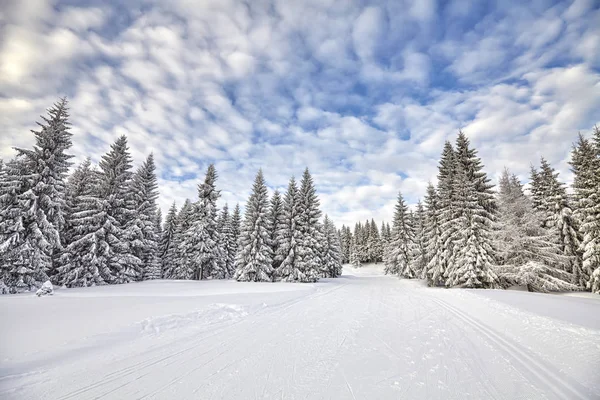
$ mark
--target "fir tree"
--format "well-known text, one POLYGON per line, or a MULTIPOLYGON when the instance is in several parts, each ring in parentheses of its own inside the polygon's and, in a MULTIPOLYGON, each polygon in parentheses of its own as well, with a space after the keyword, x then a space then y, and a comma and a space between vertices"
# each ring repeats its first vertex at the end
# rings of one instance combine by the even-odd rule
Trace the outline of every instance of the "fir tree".
POLYGON ((216 202, 220 195, 215 185, 217 175, 214 165, 210 164, 207 170, 204 182, 198 186, 198 201, 192 205, 191 224, 183 234, 182 242, 180 244, 184 257, 183 262, 188 272, 188 278, 200 280, 210 277, 221 279, 226 278, 225 260, 219 246, 219 237, 217 227, 217 211, 216 202))
POLYGON ((493 190, 493 185, 487 175, 483 170, 483 165, 480 158, 477 155, 477 151, 470 147, 470 143, 464 132, 459 131, 456 143, 456 160, 461 163, 468 180, 472 183, 478 203, 488 214, 486 217, 492 219, 497 207, 493 190))
POLYGON ((279 244, 278 251, 275 257, 279 265, 275 273, 275 277, 284 281, 291 281, 306 282, 308 279, 304 271, 299 269, 296 258, 297 250, 297 243, 300 233, 296 227, 298 216, 298 188, 293 176, 289 182, 283 201, 282 217, 277 229, 277 240, 279 244))
POLYGON ((0 281, 0 291, 13 293, 27 291, 35 288, 48 278, 44 266, 50 265, 51 260, 48 254, 51 250, 51 244, 46 240, 37 224, 26 224, 27 219, 22 202, 22 193, 27 192, 28 182, 23 178, 26 173, 21 157, 10 161, 5 167, 0 188, 0 281))
MULTIPOLYGON (((357 235, 355 234, 353 237, 350 253, 350 263, 353 267, 357 268, 361 266, 360 256, 359 251, 359 246, 357 242, 357 235)), ((358 224, 354 227, 358 229, 358 224)), ((356 229, 355 230, 356 233, 356 229)))
POLYGON ((7 187, 2 193, 8 193, 8 208, 1 211, 2 221, 0 228, 0 255, 2 264, 6 263, 3 268, 8 274, 5 284, 13 291, 30 290, 39 286, 50 276, 55 275, 62 246, 61 234, 65 223, 64 214, 66 210, 65 195, 65 180, 70 164, 69 160, 72 156, 66 153, 72 145, 67 100, 63 97, 49 109, 47 117, 42 116, 43 122, 39 123, 40 131, 32 131, 35 137, 35 144, 33 149, 16 148, 18 161, 13 162, 6 172, 7 187))
POLYGON ((126 227, 127 232, 130 239, 130 249, 135 257, 141 261, 142 275, 137 278, 150 279, 161 279, 161 266, 158 252, 157 223, 157 215, 158 211, 156 203, 158 196, 158 188, 153 155, 151 153, 141 167, 136 171, 130 184, 130 192, 129 197, 131 202, 130 207, 133 211, 132 216, 126 227))
POLYGON ((233 260, 232 264, 228 265, 229 269, 228 275, 233 277, 235 273, 235 260, 237 256, 239 247, 239 239, 241 231, 241 214, 239 204, 237 204, 232 215, 230 223, 230 230, 228 250, 229 250, 228 260, 233 260))
POLYGON ((453 236, 456 228, 455 223, 455 213, 453 201, 455 186, 455 172, 457 168, 457 161, 455 152, 450 142, 446 142, 442 154, 439 165, 438 180, 438 185, 436 193, 436 221, 439 237, 430 237, 428 243, 428 258, 429 260, 427 270, 428 284, 437 286, 445 283, 445 276, 450 264, 450 257, 454 250, 453 236))
POLYGON ((317 281, 322 262, 319 256, 321 252, 320 246, 323 242, 319 226, 320 224, 321 211, 319 209, 319 202, 310 172, 307 167, 303 174, 298 193, 298 211, 296 225, 299 235, 296 252, 296 260, 297 268, 304 273, 308 281, 317 281))
POLYGON ((581 263, 581 256, 579 249, 581 238, 578 231, 578 227, 564 186, 558 179, 558 174, 549 164, 544 158, 542 158, 539 174, 532 166, 532 175, 531 190, 534 201, 534 209, 543 215, 543 226, 557 231, 558 235, 558 243, 563 254, 569 258, 569 263, 565 265, 567 272, 573 273, 573 283, 585 286, 585 282, 582 278, 583 275, 581 263))
POLYGON ((580 280, 586 283, 586 289, 590 290, 595 293, 600 293, 600 132, 596 126, 595 131, 595 143, 580 135, 579 139, 572 152, 571 166, 574 173, 574 179, 573 186, 576 206, 575 217, 579 222, 582 239, 579 249, 582 255, 582 264, 580 280))
POLYGON ((101 170, 97 196, 102 202, 98 207, 104 211, 104 220, 101 224, 108 233, 107 237, 109 269, 104 272, 103 279, 108 283, 125 283, 137 280, 141 277, 141 260, 133 254, 130 245, 130 233, 125 229, 133 217, 130 198, 132 194, 130 188, 131 174, 131 159, 126 136, 121 136, 112 144, 109 152, 103 156, 99 164, 101 170))
POLYGON ((326 215, 322 225, 324 230, 325 240, 325 244, 324 246, 325 250, 323 259, 324 269, 324 277, 331 278, 339 277, 342 273, 341 251, 339 238, 334 224, 326 215))
POLYGON ((259 170, 254 183, 252 192, 246 205, 245 216, 239 241, 240 245, 240 249, 236 259, 236 268, 235 279, 239 281, 250 281, 261 282, 271 281, 273 272, 272 263, 273 258, 269 228, 269 203, 267 190, 262 171, 263 170, 259 170))
POLYGON ((225 259, 225 268, 224 279, 230 279, 233 275, 235 259, 235 254, 231 251, 230 246, 232 245, 231 236, 231 219, 229 212, 228 206, 226 203, 219 217, 218 222, 218 229, 220 241, 219 245, 221 248, 222 254, 225 259))
POLYGON ((163 274, 166 279, 192 279, 194 272, 193 267, 187 260, 186 249, 184 245, 185 234, 191 227, 194 210, 194 206, 190 200, 186 199, 177 217, 177 225, 173 236, 172 243, 166 255, 167 258, 173 260, 173 265, 169 268, 168 266, 163 274))
POLYGON ((475 182, 469 178, 468 174, 461 163, 457 163, 455 172, 454 187, 452 191, 453 219, 442 229, 447 229, 451 233, 447 237, 452 244, 448 267, 444 274, 446 286, 451 287, 486 288, 492 288, 497 286, 497 277, 493 270, 495 264, 491 233, 492 228, 489 213, 479 200, 478 193, 475 189, 475 182))
POLYGON ((175 202, 174 202, 167 213, 158 248, 161 264, 162 277, 168 279, 173 278, 176 263, 175 262, 175 253, 173 250, 176 229, 178 224, 177 209, 175 202))
POLYGON ((502 283, 506 286, 518 284, 527 286, 530 291, 540 291, 573 290, 577 287, 569 282, 571 275, 562 270, 568 261, 568 257, 564 256, 556 242, 554 231, 542 226, 541 222, 544 218, 544 214, 534 211, 531 200, 524 195, 521 184, 515 175, 510 176, 506 169, 500 179, 499 208, 499 216, 498 229, 495 229, 497 257, 500 266, 495 269, 502 283))
POLYGON ((424 231, 425 241, 425 258, 426 266, 423 275, 427 280, 429 286, 438 286, 443 284, 443 274, 444 270, 441 267, 441 255, 439 249, 443 248, 442 237, 442 230, 441 226, 439 202, 438 195, 433 185, 429 182, 425 199, 426 210, 424 231))
POLYGON ((269 222, 270 238, 274 257, 273 258, 273 268, 275 271, 279 267, 280 261, 278 257, 276 256, 279 252, 279 248, 280 244, 278 237, 278 228, 282 225, 284 216, 283 213, 283 203, 279 191, 275 190, 271 202, 269 212, 269 222))
POLYGON ((69 179, 70 214, 66 224, 71 228, 68 244, 60 259, 61 265, 58 270, 57 282, 68 287, 82 287, 106 284, 108 279, 113 277, 110 269, 111 261, 114 257, 113 250, 110 243, 114 241, 114 227, 117 223, 106 213, 107 203, 97 196, 97 189, 100 183, 98 174, 93 171, 88 160, 81 165, 69 179))
POLYGON ((411 258, 411 268, 415 273, 416 277, 422 277, 426 269, 427 262, 426 255, 426 240, 425 225, 426 221, 425 210, 420 200, 417 205, 416 211, 414 214, 414 221, 413 225, 415 234, 414 239, 411 258))
POLYGON ((370 261, 375 263, 379 262, 382 258, 382 252, 381 240, 378 228, 373 219, 372 219, 369 225, 368 223, 369 229, 368 245, 369 253, 369 257, 370 261))
POLYGON ((411 267, 411 249, 414 237, 414 232, 409 222, 409 217, 408 208, 405 203, 401 193, 399 193, 395 209, 392 232, 392 237, 388 247, 385 262, 385 274, 391 274, 398 275, 405 278, 413 278, 417 276, 411 267))

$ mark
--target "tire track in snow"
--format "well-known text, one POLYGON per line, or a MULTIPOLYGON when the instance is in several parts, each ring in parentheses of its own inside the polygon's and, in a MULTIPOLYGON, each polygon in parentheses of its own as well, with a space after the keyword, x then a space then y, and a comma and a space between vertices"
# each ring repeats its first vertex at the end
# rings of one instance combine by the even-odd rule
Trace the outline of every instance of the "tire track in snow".
POLYGON ((488 339, 497 348, 503 351, 508 355, 514 363, 519 365, 521 370, 534 376, 542 385, 548 388, 561 399, 591 399, 595 397, 585 389, 578 387, 579 385, 566 379, 558 372, 551 367, 545 365, 525 348, 509 339, 502 336, 491 328, 478 321, 461 310, 438 298, 432 298, 431 300, 458 318, 488 339))

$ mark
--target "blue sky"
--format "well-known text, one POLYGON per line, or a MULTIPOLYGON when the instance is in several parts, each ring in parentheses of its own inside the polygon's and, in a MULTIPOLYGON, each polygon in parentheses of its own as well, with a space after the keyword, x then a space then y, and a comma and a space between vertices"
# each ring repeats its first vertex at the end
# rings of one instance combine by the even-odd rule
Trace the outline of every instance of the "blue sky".
POLYGON ((36 119, 58 96, 67 95, 71 101, 75 153, 79 161, 89 154, 96 162, 118 135, 127 134, 135 161, 139 164, 148 153, 154 152, 160 173, 161 207, 196 196, 196 186, 210 162, 216 163, 223 203, 245 202, 256 170, 262 166, 270 188, 284 189, 291 174, 299 177, 306 165, 313 173, 325 211, 340 225, 370 218, 390 220, 399 189, 412 204, 423 196, 428 180, 435 180, 437 162, 444 140, 453 140, 461 127, 478 149, 492 180, 507 166, 526 182, 529 168, 543 154, 569 182, 568 153, 578 131, 587 134, 600 119, 600 8, 597 0, 560 1, 401 1, 270 0, 236 1, 219 0, 123 1, 119 7, 100 1, 9 0, 0 16, 0 157, 11 158, 13 146, 30 146, 36 119))

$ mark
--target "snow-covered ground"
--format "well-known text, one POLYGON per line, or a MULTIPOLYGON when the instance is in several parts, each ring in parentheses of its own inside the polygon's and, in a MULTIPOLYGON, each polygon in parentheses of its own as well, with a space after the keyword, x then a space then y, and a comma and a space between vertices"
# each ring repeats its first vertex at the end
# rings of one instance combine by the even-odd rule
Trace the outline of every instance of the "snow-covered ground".
POLYGON ((383 276, 379 265, 355 269, 346 266, 344 277, 311 284, 257 284, 228 281, 153 281, 126 285, 56 291, 53 297, 36 298, 35 294, 0 296, 0 398, 8 399, 325 399, 600 399, 600 299, 517 292, 431 289, 418 282, 383 276))

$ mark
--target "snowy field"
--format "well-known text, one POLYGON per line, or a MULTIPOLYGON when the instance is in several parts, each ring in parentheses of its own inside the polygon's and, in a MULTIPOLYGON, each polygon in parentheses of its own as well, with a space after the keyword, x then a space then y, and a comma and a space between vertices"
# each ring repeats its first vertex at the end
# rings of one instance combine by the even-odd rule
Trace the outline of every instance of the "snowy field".
POLYGON ((117 286, 59 290, 51 297, 38 298, 31 294, 0 296, 0 399, 446 399, 600 399, 600 297, 561 296, 512 291, 490 291, 430 289, 419 282, 383 276, 379 266, 367 266, 357 270, 346 266, 343 277, 313 284, 243 283, 232 281, 153 281, 117 286))

